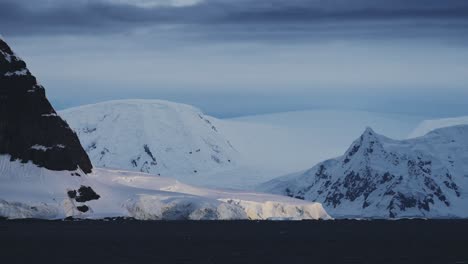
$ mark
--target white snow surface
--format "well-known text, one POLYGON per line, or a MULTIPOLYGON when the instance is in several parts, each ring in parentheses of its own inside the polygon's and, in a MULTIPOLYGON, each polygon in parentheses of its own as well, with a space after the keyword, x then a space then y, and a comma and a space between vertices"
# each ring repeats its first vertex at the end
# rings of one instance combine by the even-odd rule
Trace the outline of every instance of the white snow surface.
POLYGON ((468 217, 468 125, 461 125, 434 130, 425 136, 406 140, 395 140, 379 135, 369 128, 351 146, 343 156, 322 162, 308 170, 272 180, 259 186, 258 190, 322 203, 325 209, 335 218, 355 217, 364 218, 389 218, 412 217, 439 218, 468 217))
POLYGON ((87 215, 78 211, 76 207, 83 204, 75 202, 67 196, 67 191, 78 189, 81 185, 90 186, 89 180, 85 177, 71 176, 75 174, 85 175, 81 170, 71 172, 69 171, 51 171, 44 168, 39 168, 31 162, 27 163, 23 163, 19 161, 10 161, 10 156, 6 155, 0 155, 0 217, 15 218, 42 218, 46 219, 63 218, 69 216, 83 216, 87 215))
POLYGON ((60 112, 61 116, 76 130, 80 139, 94 164, 98 167, 103 167, 147 172, 177 179, 187 183, 199 186, 218 188, 251 189, 258 184, 289 173, 307 169, 310 165, 341 154, 346 150, 350 142, 359 135, 367 126, 375 127, 377 131, 384 131, 394 138, 405 138, 424 117, 392 114, 383 114, 359 111, 315 110, 279 113, 230 119, 219 119, 204 115, 198 109, 186 105, 157 100, 123 100, 78 107, 60 112), (148 145, 158 164, 153 166, 153 161, 144 150, 144 145, 148 145), (137 166, 132 165, 132 160, 137 160, 137 166), (217 151, 209 151, 214 145, 217 151))
POLYGON ((31 150, 32 149, 40 151, 45 151, 55 148, 61 148, 61 149, 65 148, 65 146, 61 144, 56 145, 51 147, 41 146, 43 145, 36 145, 38 144, 31 146, 31 150))
POLYGON ((425 120, 418 125, 411 133, 408 138, 413 138, 423 136, 430 132, 431 131, 440 128, 458 125, 467 125, 468 123, 468 116, 461 116, 463 117, 445 118, 441 119, 425 120))
POLYGON ((121 216, 132 217, 142 220, 191 220, 282 219, 331 219, 320 204, 303 201, 286 197, 259 193, 199 188, 184 184, 174 179, 160 177, 143 173, 104 169, 94 169, 93 173, 87 175, 79 171, 81 177, 71 175, 77 172, 61 171, 52 171, 38 167, 31 163, 24 164, 18 161, 10 161, 10 156, 2 155, 0 159, 0 217, 13 218, 27 218, 58 219, 70 216, 95 219, 121 216), (102 198, 84 203, 91 208, 87 213, 80 213, 76 207, 80 205, 68 197, 67 191, 77 189, 83 185, 92 187, 102 198))
POLYGON ((120 101, 112 101, 79 107, 66 110, 59 113, 77 133, 83 146, 93 163, 97 167, 122 169, 148 173, 183 179, 195 178, 200 174, 212 173, 233 168, 237 160, 238 153, 201 111, 188 105, 180 104, 157 100, 124 100, 120 101))
MULTIPOLYGON (((29 73, 28 69, 21 69, 23 70, 19 70, 12 72, 6 72, 4 76, 8 76, 6 77, 13 76, 24 76, 28 74, 29 73)), ((9 62, 11 62, 11 58, 9 58, 8 56, 6 57, 9 62)))

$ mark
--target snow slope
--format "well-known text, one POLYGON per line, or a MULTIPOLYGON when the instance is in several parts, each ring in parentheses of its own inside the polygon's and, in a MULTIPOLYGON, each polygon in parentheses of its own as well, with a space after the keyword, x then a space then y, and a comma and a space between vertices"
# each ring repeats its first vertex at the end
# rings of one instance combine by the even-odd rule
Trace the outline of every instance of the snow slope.
POLYGON ((450 118, 439 119, 429 120, 425 120, 418 125, 411 133, 408 138, 411 138, 418 137, 426 135, 429 132, 436 129, 446 127, 458 125, 464 125, 468 124, 468 116, 464 116, 460 117, 450 118))
POLYGON ((387 218, 410 217, 468 217, 468 146, 468 125, 444 128, 435 130, 423 137, 406 140, 395 140, 379 135, 369 128, 351 146, 343 156, 325 161, 306 171, 273 180, 260 186, 259 190, 285 195, 307 200, 321 202, 329 213, 335 217, 366 217, 387 218))
POLYGON ((96 167, 113 168, 123 169, 173 177, 186 178, 194 177, 199 174, 214 172, 232 168, 237 160, 238 153, 201 112, 196 108, 186 105, 157 100, 121 100, 83 106, 63 111, 59 113, 77 133, 87 153, 96 167))
POLYGON ((61 218, 72 216, 78 217, 89 215, 93 210, 80 211, 79 208, 88 208, 95 201, 83 201, 74 197, 69 197, 68 192, 78 190, 83 186, 90 186, 90 182, 86 176, 81 170, 73 171, 53 171, 36 165, 31 162, 25 163, 18 161, 10 161, 11 157, 7 155, 0 155, 0 217, 25 218, 42 218, 46 219, 61 218))
POLYGON ((142 173, 110 170, 106 169, 94 169, 91 174, 84 174, 80 177, 70 175, 78 172, 60 171, 52 171, 38 167, 31 163, 24 164, 18 161, 11 162, 9 156, 0 156, 0 217, 13 218, 26 218, 59 219, 69 216, 91 218, 97 218, 127 216, 143 220, 201 220, 270 219, 330 219, 320 204, 308 202, 281 196, 251 192, 232 191, 198 188, 181 183, 176 180, 142 173), (100 196, 99 200, 86 201, 87 211, 82 213, 78 208, 84 205, 79 199, 70 197, 70 191, 77 190, 83 185, 92 187, 100 196))

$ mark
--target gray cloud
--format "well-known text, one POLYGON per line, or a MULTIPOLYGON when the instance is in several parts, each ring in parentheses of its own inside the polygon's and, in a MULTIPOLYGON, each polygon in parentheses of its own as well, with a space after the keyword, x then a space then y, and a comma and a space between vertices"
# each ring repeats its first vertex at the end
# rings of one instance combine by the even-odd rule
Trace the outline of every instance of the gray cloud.
POLYGON ((379 0, 334 0, 322 1, 292 0, 288 1, 270 0, 206 0, 192 6, 164 6, 144 7, 130 3, 118 3, 107 0, 84 1, 66 0, 38 0, 33 2, 24 0, 1 0, 0 5, 0 32, 7 35, 58 34, 102 34, 133 31, 142 28, 160 27, 167 31, 196 31, 207 37, 215 38, 220 36, 225 39, 266 38, 277 38, 277 35, 290 34, 291 39, 307 37, 308 33, 350 35, 357 35, 406 36, 421 34, 433 34, 439 32, 461 38, 460 31, 465 32, 468 24, 468 2, 461 0, 442 1, 438 0, 389 1, 379 0))

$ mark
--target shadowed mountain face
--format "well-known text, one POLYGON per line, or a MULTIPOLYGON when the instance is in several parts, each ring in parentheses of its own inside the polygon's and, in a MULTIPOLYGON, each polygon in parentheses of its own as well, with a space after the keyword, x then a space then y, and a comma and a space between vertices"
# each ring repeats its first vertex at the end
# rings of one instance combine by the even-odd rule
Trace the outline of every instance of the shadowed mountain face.
POLYGON ((89 174, 92 170, 92 165, 86 153, 83 149, 76 134, 71 130, 67 123, 58 116, 46 97, 44 89, 26 67, 26 63, 16 56, 7 44, 0 37, 0 155, 10 155, 12 160, 20 160, 25 163, 31 161, 38 166, 57 171, 65 170, 72 171, 79 169, 89 174))

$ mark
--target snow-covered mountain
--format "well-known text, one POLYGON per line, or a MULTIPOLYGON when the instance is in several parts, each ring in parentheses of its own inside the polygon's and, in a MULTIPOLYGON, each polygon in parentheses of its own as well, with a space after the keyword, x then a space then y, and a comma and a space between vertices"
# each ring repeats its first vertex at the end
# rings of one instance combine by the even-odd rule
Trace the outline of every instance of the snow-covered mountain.
POLYGON ((231 145, 227 139, 222 136, 208 118, 199 110, 188 105, 180 104, 157 100, 124 100, 120 101, 112 101, 72 108, 59 113, 77 133, 85 149, 95 166, 106 168, 115 168, 174 177, 191 176, 225 170, 233 167, 237 160, 238 153, 231 145))
POLYGON ((425 120, 420 123, 411 133, 408 138, 411 138, 418 137, 426 135, 429 132, 436 129, 446 127, 458 125, 468 125, 468 116, 461 116, 463 117, 445 118, 441 119, 425 120))
POLYGON ((304 172, 279 178, 261 185, 258 190, 270 192, 322 203, 327 211, 334 217, 365 217, 388 218, 411 217, 468 217, 468 126, 462 125, 435 130, 422 137, 406 140, 393 140, 377 134, 370 127, 351 146, 343 156, 325 161, 304 172))
POLYGON ((28 69, 25 62, 14 53, 4 40, 0 38, 0 216, 9 215, 9 210, 29 211, 38 212, 42 217, 48 214, 56 208, 47 206, 44 201, 55 204, 60 204, 65 216, 80 215, 91 211, 87 202, 99 199, 99 195, 93 190, 85 176, 92 171, 92 166, 76 135, 70 128, 56 113, 45 96, 45 91, 28 69), (13 201, 20 206, 12 206, 6 201, 13 201), (21 202, 28 202, 35 205, 26 206, 21 202))

